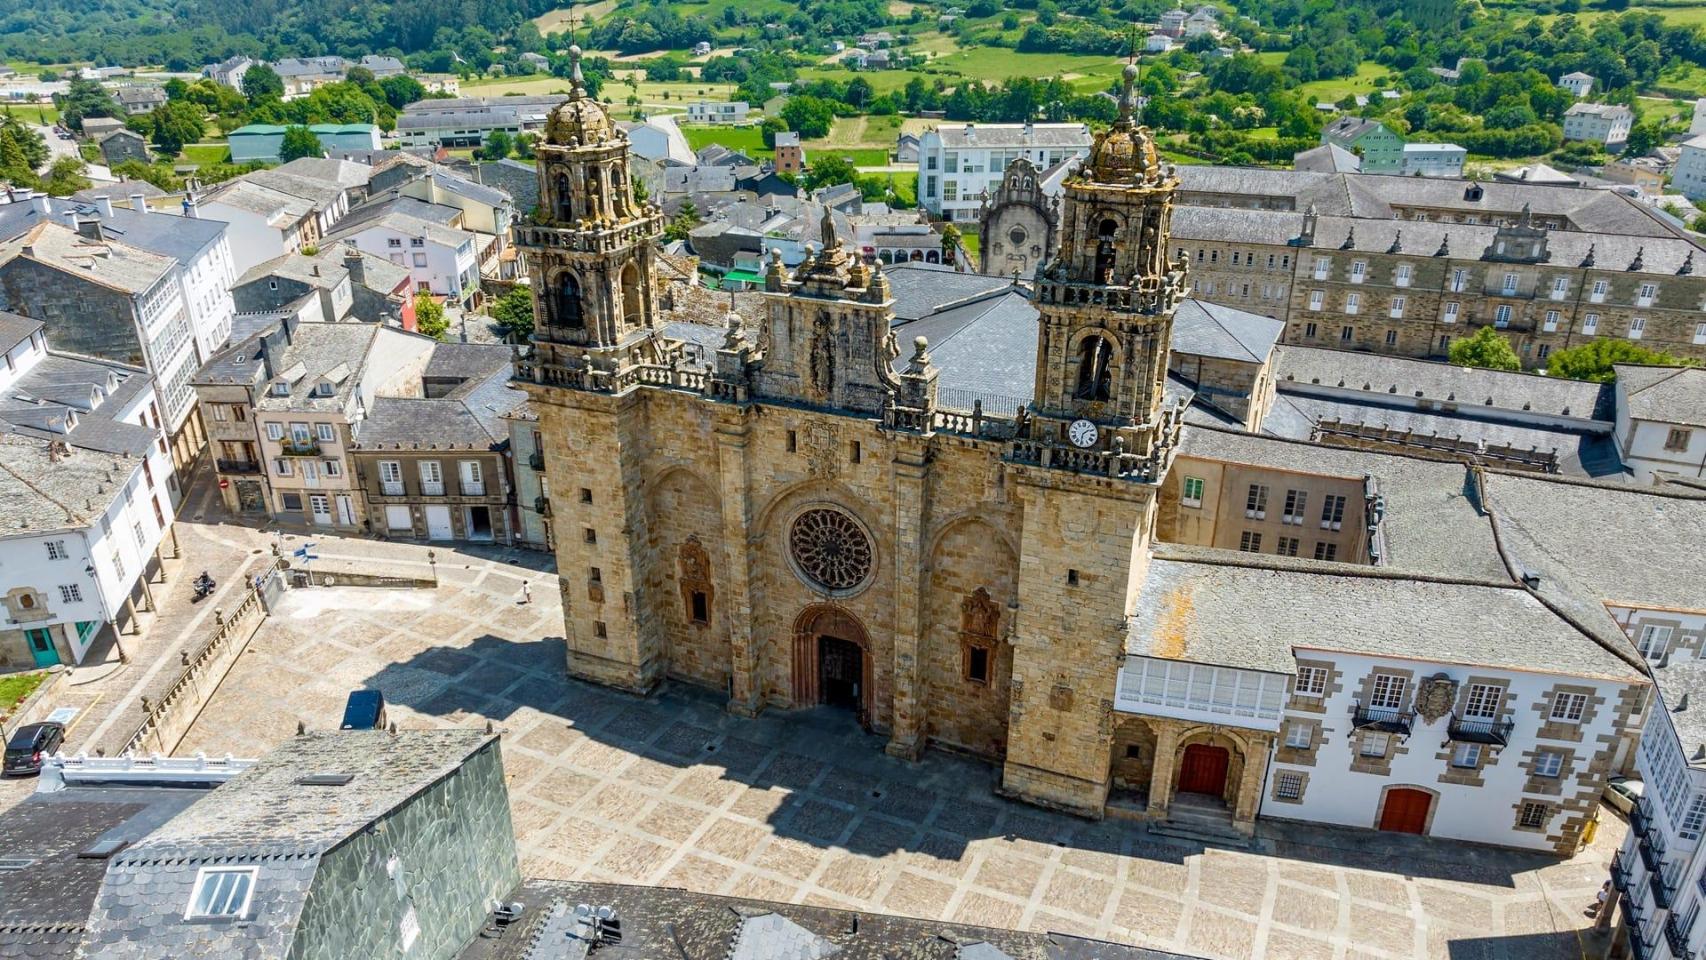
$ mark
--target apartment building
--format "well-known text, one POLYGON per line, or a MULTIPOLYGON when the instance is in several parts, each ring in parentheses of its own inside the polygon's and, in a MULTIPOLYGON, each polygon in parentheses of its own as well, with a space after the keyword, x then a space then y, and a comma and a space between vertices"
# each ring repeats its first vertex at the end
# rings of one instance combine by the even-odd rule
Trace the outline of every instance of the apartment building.
POLYGON ((696 101, 687 105, 687 119, 689 123, 700 124, 738 124, 746 121, 751 108, 746 102, 718 102, 696 101))
POLYGON ((1668 480, 1706 481, 1706 370, 1694 367, 1638 366, 1620 364, 1616 366, 1616 437, 1621 456, 1637 483, 1652 483, 1668 480))
POLYGON ((542 130, 550 111, 564 99, 560 94, 510 97, 479 97, 423 100, 407 105, 398 117, 396 131, 404 147, 440 146, 449 147, 480 147, 490 133, 501 131, 512 137, 522 133, 542 130))
POLYGON ((1627 139, 1635 117, 1628 107, 1614 104, 1577 103, 1570 106, 1565 112, 1563 125, 1564 137, 1566 141, 1587 141, 1603 145, 1608 150, 1620 149, 1627 139))
POLYGON ((1022 157, 1044 172, 1063 162, 1087 156, 1093 137, 1087 125, 1070 123, 967 124, 941 125, 926 132, 919 143, 919 202, 929 213, 950 220, 976 220, 985 193, 995 193, 1009 163, 1022 157))
POLYGON ((445 297, 467 307, 474 303, 480 292, 480 267, 478 237, 473 232, 394 209, 377 217, 367 218, 345 225, 326 239, 373 256, 383 257, 408 270, 415 290, 445 297))
POLYGON ((1405 157, 1405 140, 1379 121, 1344 115, 1323 128, 1320 144, 1337 146, 1361 158, 1361 171, 1367 173, 1403 173, 1405 157))
POLYGON ((82 663, 97 642, 118 642, 118 631, 139 632, 141 610, 153 610, 152 580, 160 576, 161 543, 170 537, 177 486, 167 439, 159 424, 153 383, 144 369, 52 351, 42 322, 0 312, 0 469, 0 644, 0 671, 82 663))

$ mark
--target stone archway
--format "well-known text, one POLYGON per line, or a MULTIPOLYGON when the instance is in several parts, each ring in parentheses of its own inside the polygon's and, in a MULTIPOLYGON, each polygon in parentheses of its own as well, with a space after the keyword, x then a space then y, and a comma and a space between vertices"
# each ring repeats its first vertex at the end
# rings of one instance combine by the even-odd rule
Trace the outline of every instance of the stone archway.
POLYGON ((849 693, 837 686, 837 677, 846 665, 849 648, 857 648, 856 686, 851 692, 853 706, 861 726, 869 727, 873 711, 874 665, 868 634, 860 620, 848 609, 832 603, 818 603, 806 607, 795 620, 791 668, 794 707, 808 707, 827 702, 830 694, 838 698, 849 693))

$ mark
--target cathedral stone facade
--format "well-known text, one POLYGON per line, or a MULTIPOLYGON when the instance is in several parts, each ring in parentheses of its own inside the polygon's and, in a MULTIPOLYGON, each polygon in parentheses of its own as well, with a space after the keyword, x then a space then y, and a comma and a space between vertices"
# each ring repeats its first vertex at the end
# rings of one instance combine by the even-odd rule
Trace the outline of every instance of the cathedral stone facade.
POLYGON ((981 257, 980 272, 989 275, 1017 276, 1022 279, 1031 279, 1043 262, 1055 253, 1059 218, 1056 202, 1044 193, 1043 173, 1028 160, 1020 158, 1010 163, 995 194, 987 198, 979 214, 979 233, 981 257))
POLYGON ((1101 138, 1065 196, 1059 244, 1039 277, 1040 327, 1032 408, 1010 419, 939 407, 930 345, 920 336, 903 351, 891 327, 893 298, 881 265, 843 246, 829 226, 799 268, 768 262, 763 318, 731 316, 711 368, 690 366, 654 311, 650 251, 663 226, 657 207, 634 201, 624 169, 628 140, 580 86, 552 116, 538 154, 542 197, 536 222, 517 227, 538 301, 534 344, 515 372, 539 410, 572 675, 639 692, 668 677, 727 691, 733 712, 832 704, 889 738, 888 752, 912 758, 931 742, 1003 761, 1002 791, 1053 807, 1099 815, 1109 792, 1115 674, 1153 526, 1157 492, 1179 432, 1179 409, 1164 391, 1171 314, 1186 288, 1184 267, 1165 256, 1173 178, 1129 113, 1101 138))

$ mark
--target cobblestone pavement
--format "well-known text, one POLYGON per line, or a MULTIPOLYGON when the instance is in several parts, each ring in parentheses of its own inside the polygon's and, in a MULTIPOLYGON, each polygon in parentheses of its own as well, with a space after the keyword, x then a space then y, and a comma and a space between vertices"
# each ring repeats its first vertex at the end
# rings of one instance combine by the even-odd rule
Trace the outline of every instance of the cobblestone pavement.
POLYGON ((1257 852, 1216 849, 1155 837, 1140 824, 1060 816, 993 796, 993 766, 933 751, 915 765, 891 758, 846 715, 827 710, 740 719, 726 714, 713 694, 672 687, 645 700, 565 680, 556 591, 535 581, 532 604, 518 603, 519 580, 530 575, 499 558, 440 554, 441 587, 433 592, 343 588, 291 590, 179 751, 255 755, 292 734, 299 719, 312 728, 335 726, 346 691, 369 684, 384 690, 399 726, 496 725, 501 731, 524 873, 532 876, 661 884, 749 897, 826 904, 989 925, 1073 932, 1229 959, 1581 957, 1579 933, 1624 827, 1609 812, 1594 849, 1570 861, 1408 837, 1265 823, 1257 852))

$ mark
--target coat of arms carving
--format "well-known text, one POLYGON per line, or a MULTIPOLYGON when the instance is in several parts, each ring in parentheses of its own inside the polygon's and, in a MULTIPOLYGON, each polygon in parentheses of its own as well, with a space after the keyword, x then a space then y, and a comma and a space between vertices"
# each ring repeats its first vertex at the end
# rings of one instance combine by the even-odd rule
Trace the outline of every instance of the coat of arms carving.
POLYGON ((1437 674, 1422 681, 1417 692, 1416 703, 1416 710, 1429 724, 1452 711, 1456 697, 1457 683, 1443 673, 1437 674))

